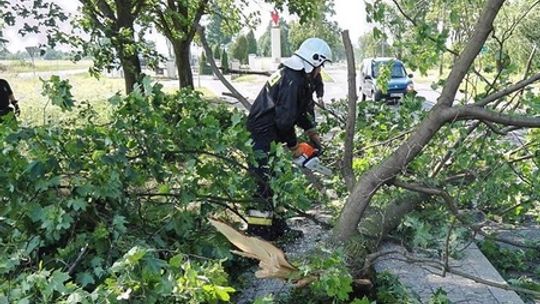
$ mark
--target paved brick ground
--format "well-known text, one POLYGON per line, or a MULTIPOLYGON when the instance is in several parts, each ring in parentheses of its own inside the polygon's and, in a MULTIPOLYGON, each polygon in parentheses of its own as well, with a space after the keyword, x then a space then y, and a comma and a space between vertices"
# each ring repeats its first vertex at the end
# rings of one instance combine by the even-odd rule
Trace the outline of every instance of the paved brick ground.
MULTIPOLYGON (((422 303, 428 303, 431 296, 438 288, 444 289, 448 293, 448 297, 453 303, 476 304, 520 304, 524 303, 516 293, 478 283, 460 276, 448 274, 444 277, 441 276, 441 272, 438 268, 417 264, 412 264, 406 261, 402 254, 392 254, 381 258, 376 262, 375 267, 377 272, 387 271, 398 276, 401 282, 409 288, 415 293, 420 296, 422 303)), ((450 260, 449 264, 458 270, 477 277, 499 283, 505 283, 504 280, 478 248, 475 244, 471 244, 464 252, 463 258, 459 260, 450 260)), ((404 253, 405 249, 401 246, 389 243, 385 243, 379 249, 385 251, 396 251, 404 253)))

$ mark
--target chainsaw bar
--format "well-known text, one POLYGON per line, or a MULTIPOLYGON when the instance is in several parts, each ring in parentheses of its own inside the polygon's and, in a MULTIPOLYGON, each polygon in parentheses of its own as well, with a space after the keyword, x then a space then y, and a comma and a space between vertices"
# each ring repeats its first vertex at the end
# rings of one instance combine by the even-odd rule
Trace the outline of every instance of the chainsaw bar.
POLYGON ((305 162, 303 165, 304 167, 309 169, 310 170, 315 171, 327 176, 331 176, 332 174, 332 170, 325 166, 321 164, 321 160, 317 157, 313 157, 305 162))

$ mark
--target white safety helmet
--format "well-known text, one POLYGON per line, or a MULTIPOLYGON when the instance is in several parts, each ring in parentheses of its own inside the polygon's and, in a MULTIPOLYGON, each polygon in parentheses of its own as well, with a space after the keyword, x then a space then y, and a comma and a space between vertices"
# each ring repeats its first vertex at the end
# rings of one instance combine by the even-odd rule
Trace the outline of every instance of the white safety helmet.
POLYGON ((328 44, 323 40, 319 38, 307 38, 301 45, 291 58, 282 63, 286 66, 293 69, 298 70, 304 69, 306 73, 310 73, 313 69, 322 66, 326 61, 331 62, 332 58, 332 52, 328 44))

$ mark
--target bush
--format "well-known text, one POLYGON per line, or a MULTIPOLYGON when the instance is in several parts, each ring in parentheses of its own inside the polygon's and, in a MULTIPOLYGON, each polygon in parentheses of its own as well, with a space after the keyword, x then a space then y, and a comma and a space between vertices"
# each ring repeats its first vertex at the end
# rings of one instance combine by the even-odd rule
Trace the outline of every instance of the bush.
MULTIPOLYGON (((132 303, 213 303, 229 300, 229 295, 233 290, 220 260, 231 257, 229 243, 207 223, 207 218, 222 216, 229 198, 249 202, 256 187, 245 165, 254 160, 249 135, 244 126, 244 113, 239 110, 216 106, 202 99, 198 92, 183 90, 173 95, 164 94, 159 85, 153 86, 145 79, 142 85, 127 97, 116 96, 110 99, 112 114, 109 123, 96 122, 98 113, 88 104, 74 119, 33 128, 17 126, 15 121, 0 125, 0 176, 4 186, 0 187, 0 276, 0 303, 84 303, 128 301, 132 303)), ((293 194, 303 192, 306 186, 298 176, 291 176, 291 166, 288 158, 274 164, 290 182, 286 183, 277 177, 275 193, 285 201, 308 201, 293 194), (291 189, 291 178, 299 185, 291 189)), ((69 83, 53 83, 56 87, 68 90, 69 83)), ((61 101, 50 106, 64 106, 61 101)), ((56 89, 47 92, 58 94, 56 89)))
POLYGON ((222 52, 221 59, 221 65, 223 73, 224 74, 228 74, 228 69, 230 68, 228 58, 227 52, 225 50, 222 52))
POLYGON ((238 37, 234 43, 231 50, 232 56, 239 61, 244 64, 248 62, 248 41, 246 37, 242 35, 242 36, 238 37))
POLYGON ((214 47, 213 51, 213 55, 214 59, 219 60, 221 57, 221 48, 217 43, 214 47))
POLYGON ((204 52, 203 52, 200 58, 199 67, 199 73, 202 75, 212 75, 212 69, 210 66, 207 62, 206 56, 204 52))

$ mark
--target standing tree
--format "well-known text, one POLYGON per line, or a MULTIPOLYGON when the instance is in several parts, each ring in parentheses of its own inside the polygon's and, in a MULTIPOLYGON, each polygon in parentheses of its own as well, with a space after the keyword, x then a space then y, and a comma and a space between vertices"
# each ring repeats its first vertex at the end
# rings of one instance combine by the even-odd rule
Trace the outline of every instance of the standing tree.
POLYGON ((152 6, 152 14, 154 23, 161 33, 165 35, 172 45, 176 63, 180 88, 193 87, 193 79, 190 60, 190 51, 191 43, 195 35, 197 26, 208 8, 209 0, 187 1, 173 1, 155 0, 152 6))
POLYGON ((223 73, 224 74, 228 74, 229 64, 227 52, 224 49, 221 53, 221 66, 223 73))
POLYGON ((125 87, 127 93, 131 92, 134 86, 140 77, 141 71, 141 65, 139 56, 141 48, 141 41, 136 39, 135 25, 136 21, 144 10, 147 3, 147 0, 119 0, 112 2, 101 0, 96 1, 92 0, 80 0, 82 7, 82 16, 78 21, 79 27, 86 32, 91 34, 90 41, 93 47, 89 47, 88 42, 83 39, 72 39, 71 41, 81 48, 84 55, 93 55, 94 59, 95 72, 100 70, 114 62, 114 58, 118 58, 124 73, 125 87), (111 47, 114 52, 107 50, 106 47, 111 47))
POLYGON ((391 46, 383 39, 376 39, 372 32, 361 35, 358 40, 359 52, 359 58, 378 57, 387 57, 387 54, 393 54, 393 50, 391 46))
POLYGON ((213 53, 214 59, 220 59, 221 57, 221 49, 220 45, 218 45, 216 44, 213 49, 213 53))
MULTIPOLYGON (((456 152, 459 146, 462 151, 469 152, 463 145, 471 134, 480 133, 479 138, 495 134, 504 134, 517 128, 540 128, 538 108, 534 106, 535 94, 530 94, 522 98, 520 93, 529 85, 540 79, 540 74, 523 73, 523 80, 512 84, 506 79, 501 80, 499 75, 483 75, 475 68, 477 57, 488 38, 497 40, 496 36, 516 26, 494 21, 503 6, 505 0, 488 0, 478 14, 477 22, 470 30, 461 29, 469 33, 456 47, 462 47, 461 51, 446 48, 446 42, 442 40, 439 32, 426 30, 429 28, 420 15, 414 20, 400 4, 407 3, 412 11, 416 9, 411 1, 393 2, 406 17, 415 29, 422 30, 423 39, 432 41, 422 46, 428 50, 436 46, 455 55, 456 60, 436 104, 403 140, 399 146, 371 167, 365 169, 352 189, 334 230, 334 240, 346 243, 358 234, 359 222, 364 218, 373 198, 390 185, 416 192, 422 192, 426 197, 434 196, 441 199, 458 219, 467 225, 467 220, 462 219, 456 207, 456 201, 452 194, 452 178, 465 181, 458 173, 463 172, 473 174, 468 177, 474 180, 482 173, 482 162, 492 162, 496 155, 504 160, 505 156, 496 151, 477 162, 478 168, 472 168, 464 159, 471 159, 475 160, 475 156, 461 157, 456 152), (456 93, 466 78, 473 78, 483 82, 483 89, 472 96, 456 102, 456 93), (452 141, 430 147, 430 142, 448 138, 447 133, 458 127, 457 136, 452 141), (440 151, 441 147, 452 147, 438 158, 426 154, 433 151, 440 151), (443 169, 449 169, 445 180, 435 180, 443 169), (427 172, 421 173, 420 160, 427 164, 427 172), (476 122, 467 124, 461 122, 471 120, 476 122)), ((398 223, 402 217, 414 208, 419 200, 410 200, 406 202, 390 203, 378 212, 385 219, 369 226, 372 230, 368 234, 379 236, 398 223)), ((492 202, 489 197, 493 193, 481 191, 487 186, 478 181, 480 188, 472 189, 472 194, 467 199, 480 199, 492 202)), ((509 189, 509 196, 518 195, 531 190, 526 187, 522 189, 509 189)), ((514 22, 520 22, 539 2, 535 2, 529 10, 524 10, 514 22)), ((532 140, 537 140, 538 132, 531 132, 532 140)), ((459 15, 459 8, 454 8, 451 13, 459 15)), ((480 145, 478 149, 486 150, 487 145, 480 145)), ((459 187, 455 192, 462 193, 464 187, 459 187)), ((518 179, 523 178, 520 173, 512 177, 518 179)), ((504 176, 501 181, 506 182, 509 176, 504 176)), ((424 65, 430 65, 431 61, 425 60, 424 65)), ((514 166, 503 161, 504 166, 514 166)), ((494 162, 492 166, 497 167, 501 165, 494 162)), ((475 232, 486 233, 476 228, 475 232)))
POLYGON ((231 48, 231 51, 232 57, 238 60, 242 63, 247 63, 248 59, 248 41, 246 37, 247 36, 241 35, 236 39, 231 48))
POLYGON ((255 38, 255 36, 253 30, 250 30, 246 36, 248 47, 248 54, 257 54, 257 41, 255 38))
MULTIPOLYGON (((228 31, 233 32, 237 32, 240 28, 240 20, 243 19, 244 23, 251 24, 256 14, 254 13, 246 16, 243 12, 249 3, 247 0, 236 1, 230 0, 201 0, 191 1, 169 0, 149 0, 152 4, 152 14, 148 21, 153 22, 160 31, 170 40, 174 50, 178 70, 179 84, 179 88, 188 87, 193 87, 193 80, 190 63, 190 47, 194 37, 197 28, 203 15, 208 14, 221 14, 222 22, 226 22, 228 31)), ((291 0, 285 1, 273 1, 280 10, 287 5, 291 13, 299 15, 303 21, 305 19, 315 18, 318 14, 313 9, 318 5, 320 1, 291 0)))
POLYGON ((340 59, 344 57, 344 49, 340 37, 340 30, 336 22, 331 22, 324 20, 306 24, 301 24, 298 22, 294 22, 290 25, 290 29, 288 35, 288 39, 290 42, 292 50, 296 50, 301 44, 305 40, 311 37, 318 37, 326 41, 331 48, 334 54, 334 60, 340 59))
POLYGON ((199 62, 199 74, 204 75, 211 75, 212 73, 210 66, 208 65, 207 58, 204 52, 203 52, 200 57, 199 62))
POLYGON ((131 92, 133 87, 140 77, 141 67, 139 56, 157 57, 155 51, 145 48, 144 38, 146 28, 143 24, 136 30, 136 24, 146 10, 149 0, 119 0, 115 1, 97 0, 79 0, 81 7, 81 14, 72 20, 73 30, 66 32, 59 26, 69 18, 62 7, 52 0, 35 0, 33 1, 19 1, 11 2, 9 8, 3 16, 9 26, 13 26, 16 22, 24 24, 18 32, 22 34, 42 32, 46 34, 48 46, 54 48, 57 43, 72 45, 76 50, 75 61, 90 55, 94 60, 94 66, 90 69, 91 73, 96 74, 103 70, 121 67, 124 73, 126 92, 131 92), (30 24, 23 22, 27 19, 31 19, 30 24), (81 30, 86 34, 81 35, 81 30))
POLYGON ((223 14, 217 10, 213 13, 212 13, 210 17, 210 21, 207 27, 207 40, 210 45, 226 45, 232 41, 232 34, 230 33, 235 30, 229 28, 230 22, 223 21, 223 14))

